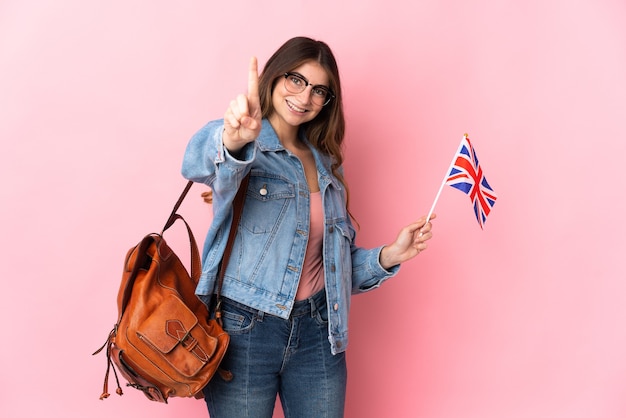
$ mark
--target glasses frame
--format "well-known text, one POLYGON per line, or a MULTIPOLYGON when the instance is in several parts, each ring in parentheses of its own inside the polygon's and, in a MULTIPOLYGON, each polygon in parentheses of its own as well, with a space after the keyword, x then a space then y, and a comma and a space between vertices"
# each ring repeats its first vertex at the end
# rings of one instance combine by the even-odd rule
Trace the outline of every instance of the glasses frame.
POLYGON ((301 94, 309 85, 313 89, 320 88, 327 91, 327 97, 325 102, 320 106, 326 106, 330 101, 336 97, 332 90, 328 87, 320 84, 316 85, 311 84, 305 77, 298 73, 294 72, 287 72, 283 74, 285 87, 289 92, 296 94, 301 94), (304 88, 300 91, 291 91, 287 86, 287 81, 289 77, 296 77, 304 82, 304 88))

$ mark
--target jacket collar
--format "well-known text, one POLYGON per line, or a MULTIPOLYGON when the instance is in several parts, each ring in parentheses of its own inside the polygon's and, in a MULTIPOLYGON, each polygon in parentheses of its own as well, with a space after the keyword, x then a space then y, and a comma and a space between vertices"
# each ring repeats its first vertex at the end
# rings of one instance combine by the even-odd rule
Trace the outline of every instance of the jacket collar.
POLYGON ((285 150, 284 146, 281 143, 275 131, 270 123, 268 119, 262 119, 262 126, 261 131, 257 139, 258 148, 262 151, 278 151, 285 150))
MULTIPOLYGON (((335 188, 342 189, 341 183, 331 174, 330 169, 332 162, 332 158, 329 156, 321 153, 311 145, 308 140, 300 130, 300 139, 309 145, 314 155, 321 182, 325 183, 324 186, 328 184, 332 183, 335 188)), ((263 152, 273 152, 286 150, 280 141, 275 131, 270 123, 268 119, 262 119, 262 128, 256 142, 259 150, 263 152)))

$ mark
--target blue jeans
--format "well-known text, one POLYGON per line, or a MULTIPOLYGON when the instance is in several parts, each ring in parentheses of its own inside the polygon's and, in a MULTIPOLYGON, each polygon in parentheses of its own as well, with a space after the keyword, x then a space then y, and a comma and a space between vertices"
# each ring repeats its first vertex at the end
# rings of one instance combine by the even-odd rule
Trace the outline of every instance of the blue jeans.
POLYGON ((306 300, 297 302, 288 321, 265 313, 225 298, 222 305, 224 328, 230 335, 231 341, 221 367, 233 373, 233 379, 227 383, 217 374, 203 390, 211 418, 272 418, 277 394, 280 398, 285 418, 343 418, 347 377, 345 353, 332 355, 328 338, 327 308, 325 294, 323 290, 306 300))

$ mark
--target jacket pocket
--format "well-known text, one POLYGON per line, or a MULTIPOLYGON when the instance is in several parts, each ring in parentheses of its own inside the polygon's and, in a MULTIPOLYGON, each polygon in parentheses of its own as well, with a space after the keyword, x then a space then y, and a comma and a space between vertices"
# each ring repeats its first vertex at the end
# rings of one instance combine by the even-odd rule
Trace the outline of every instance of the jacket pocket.
POLYGON ((351 245, 353 241, 355 236, 355 232, 353 228, 351 227, 349 223, 344 220, 340 220, 335 223, 334 226, 344 238, 348 241, 349 245, 351 245))
POLYGON ((352 246, 355 235, 355 231, 347 221, 343 220, 336 221, 333 226, 336 236, 332 239, 334 240, 336 260, 335 261, 338 265, 341 272, 342 280, 350 280, 352 268, 352 246))
POLYGON ((295 195, 295 186, 285 179, 271 174, 256 174, 253 172, 250 178, 241 221, 241 225, 253 234, 260 234, 267 233, 277 228, 280 222, 284 217, 290 205, 294 201, 295 195))

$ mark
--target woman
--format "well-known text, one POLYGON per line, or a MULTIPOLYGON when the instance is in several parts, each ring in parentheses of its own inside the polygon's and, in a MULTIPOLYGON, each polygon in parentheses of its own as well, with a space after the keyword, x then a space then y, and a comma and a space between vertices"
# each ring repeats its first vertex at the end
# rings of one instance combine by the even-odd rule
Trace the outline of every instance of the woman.
POLYGON ((342 174, 344 125, 340 82, 335 58, 326 43, 298 36, 283 44, 267 62, 259 79, 256 58, 251 58, 247 95, 238 95, 229 105, 223 119, 210 122, 192 137, 185 153, 182 172, 186 178, 209 185, 213 193, 214 217, 206 239, 203 254, 203 271, 196 293, 208 304, 213 292, 220 259, 225 247, 232 216, 231 204, 243 178, 250 173, 244 207, 222 289, 224 327, 232 339, 222 367, 232 372, 233 379, 228 382, 216 375, 203 391, 211 418, 271 417, 278 393, 286 417, 343 417, 347 377, 345 356, 348 340, 348 314, 351 294, 372 290, 397 273, 400 264, 427 248, 426 241, 432 237, 431 226, 424 217, 402 229, 394 243, 373 249, 358 248, 347 205, 348 191, 342 174))

